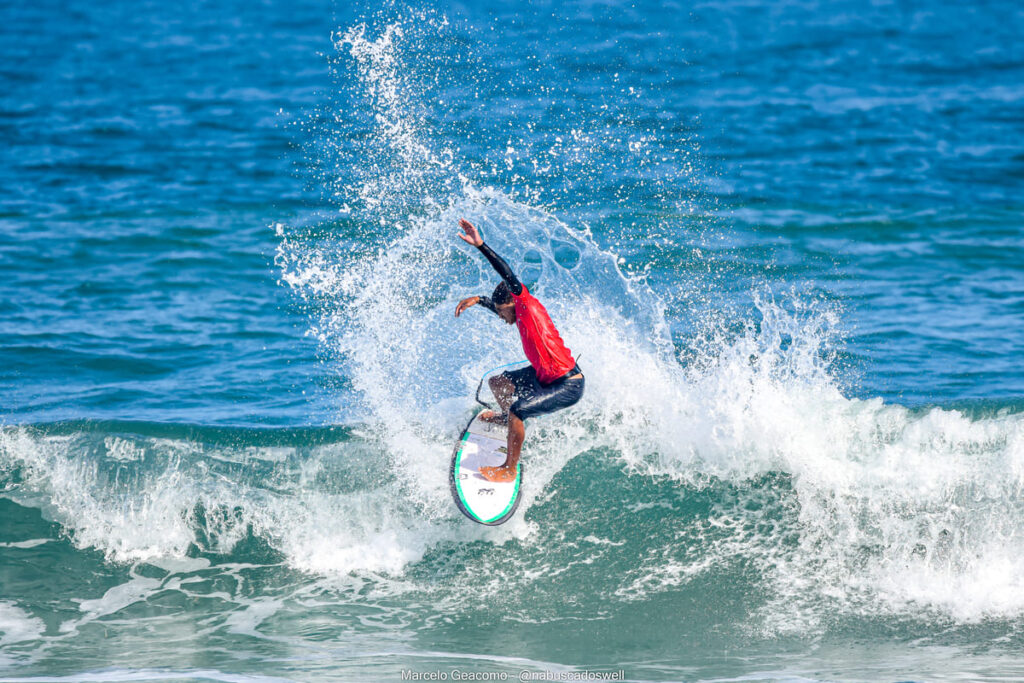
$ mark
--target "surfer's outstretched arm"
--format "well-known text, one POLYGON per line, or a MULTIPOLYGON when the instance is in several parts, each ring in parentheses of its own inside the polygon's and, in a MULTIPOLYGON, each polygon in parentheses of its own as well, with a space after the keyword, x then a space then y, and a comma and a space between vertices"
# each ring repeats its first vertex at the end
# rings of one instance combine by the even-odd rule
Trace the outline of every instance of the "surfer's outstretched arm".
MULTIPOLYGON (((523 286, 507 263, 488 246, 484 242, 482 237, 476 227, 464 219, 460 219, 460 225, 466 233, 458 235, 464 241, 476 247, 485 257, 509 288, 513 295, 518 296, 522 294, 523 286)), ((490 301, 482 301, 487 297, 481 297, 480 304, 486 306, 490 301)))

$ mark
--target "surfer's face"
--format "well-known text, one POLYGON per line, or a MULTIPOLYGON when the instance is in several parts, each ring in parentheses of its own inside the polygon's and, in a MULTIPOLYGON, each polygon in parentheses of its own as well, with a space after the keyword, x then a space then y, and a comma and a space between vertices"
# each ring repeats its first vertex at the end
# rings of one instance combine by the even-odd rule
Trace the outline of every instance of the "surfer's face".
POLYGON ((499 317, 507 323, 513 325, 516 321, 515 304, 510 302, 510 303, 498 305, 495 307, 499 317))

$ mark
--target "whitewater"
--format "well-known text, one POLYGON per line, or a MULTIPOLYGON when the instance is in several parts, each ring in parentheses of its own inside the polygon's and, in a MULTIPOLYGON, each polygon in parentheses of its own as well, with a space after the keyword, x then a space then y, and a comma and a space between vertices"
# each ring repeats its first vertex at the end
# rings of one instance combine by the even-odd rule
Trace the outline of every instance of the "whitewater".
MULTIPOLYGON (((173 298, 142 304, 146 339, 114 359, 77 360, 126 393, 90 411, 89 390, 65 413, 56 398, 31 399, 42 418, 22 419, 12 405, 0 431, 0 675, 3 680, 394 680, 407 670, 626 671, 626 680, 962 680, 1023 674, 1021 627, 1024 617, 1024 413, 1012 378, 931 402, 883 392, 857 378, 866 352, 842 289, 863 274, 845 258, 874 242, 854 236, 839 256, 820 255, 834 235, 792 239, 812 274, 801 281, 786 254, 765 256, 763 231, 743 232, 746 219, 772 226, 771 209, 729 212, 714 197, 725 180, 705 154, 699 126, 649 114, 625 68, 572 84, 586 105, 545 118, 517 88, 522 85, 442 12, 390 9, 344 25, 330 36, 327 77, 316 105, 276 126, 291 143, 318 205, 282 214, 238 208, 264 253, 244 277, 199 287, 193 308, 239 286, 255 307, 272 294, 282 303, 257 313, 296 331, 279 338, 239 322, 237 332, 211 332, 188 344, 215 347, 218 333, 238 338, 208 374, 188 374, 189 356, 166 356, 167 371, 142 365, 168 343, 173 298), (468 524, 450 500, 448 462, 481 374, 521 358, 516 333, 476 309, 455 320, 456 301, 492 290, 496 276, 455 237, 459 218, 471 220, 547 308, 587 376, 586 398, 571 409, 530 421, 523 454, 530 473, 516 517, 495 529, 468 524), (287 422, 237 419, 225 405, 261 392, 273 393, 287 422), (478 99, 522 125, 484 127, 478 99), (173 392, 149 396, 129 383, 148 373, 173 392), (322 401, 319 422, 292 411, 315 393, 322 401)), ((204 223, 187 234, 174 233, 132 277, 142 279, 163 261, 231 272, 233 240, 248 241, 250 232, 222 236, 204 223)), ((77 295, 130 299, 122 274, 97 266, 77 295)), ((990 258, 1020 249, 1020 237, 1004 226, 976 237, 990 258)), ((1019 266, 998 271, 1013 320, 1019 266)), ((920 375, 968 378, 958 362, 937 360, 920 375)), ((805 230, 839 225, 808 209, 794 220, 805 230)), ((894 246, 864 258, 894 258, 893 281, 907 256, 894 246)), ((860 213, 849 230, 885 229, 886 223, 860 213)), ((84 330, 81 354, 114 337, 84 330)), ((955 246, 959 228, 945 225, 938 242, 955 246)), ((238 107, 258 106, 262 96, 243 90, 238 107)), ((525 58, 524 81, 548 73, 525 58)), ((540 98, 555 98, 559 85, 541 81, 540 98)), ((911 334, 902 328, 879 345, 898 345, 911 334)), ((927 220, 908 210, 900 220, 927 220)))

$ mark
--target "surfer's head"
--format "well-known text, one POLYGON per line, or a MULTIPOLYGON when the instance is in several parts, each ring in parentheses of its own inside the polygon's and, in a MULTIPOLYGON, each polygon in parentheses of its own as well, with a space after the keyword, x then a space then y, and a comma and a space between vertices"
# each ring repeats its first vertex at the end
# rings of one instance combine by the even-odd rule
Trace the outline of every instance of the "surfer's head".
POLYGON ((515 306, 512 297, 511 291, 505 282, 501 281, 495 288, 491 296, 491 300, 495 308, 495 312, 508 324, 514 324, 516 320, 515 306))

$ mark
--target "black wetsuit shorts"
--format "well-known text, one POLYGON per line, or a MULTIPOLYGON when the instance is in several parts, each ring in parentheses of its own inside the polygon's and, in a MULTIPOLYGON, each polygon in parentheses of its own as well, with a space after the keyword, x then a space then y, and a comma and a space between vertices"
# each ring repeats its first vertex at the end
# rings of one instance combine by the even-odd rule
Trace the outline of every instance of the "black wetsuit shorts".
POLYGON ((580 400, 584 391, 585 379, 581 377, 574 379, 568 378, 582 373, 577 364, 562 377, 549 384, 543 384, 538 379, 535 370, 531 365, 519 370, 502 372, 502 376, 510 380, 514 384, 516 400, 510 407, 510 412, 522 420, 570 407, 580 400))

